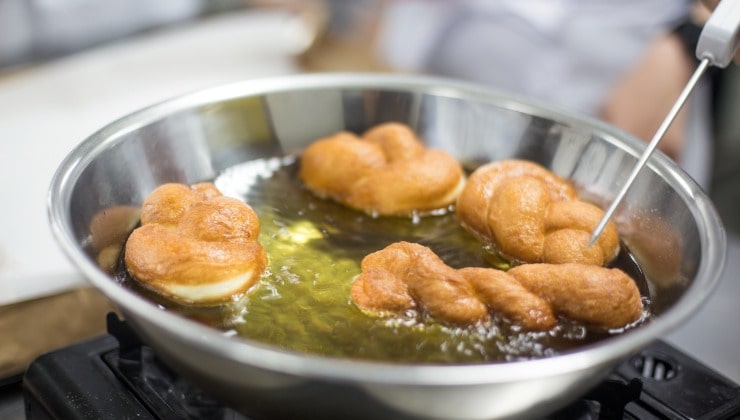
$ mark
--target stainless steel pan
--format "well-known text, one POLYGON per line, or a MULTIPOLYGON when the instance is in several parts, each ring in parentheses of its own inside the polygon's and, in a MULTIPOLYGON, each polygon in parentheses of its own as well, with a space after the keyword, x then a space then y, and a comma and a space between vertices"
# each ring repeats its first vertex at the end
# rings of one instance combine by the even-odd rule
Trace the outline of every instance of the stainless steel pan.
POLYGON ((516 157, 534 160, 576 183, 584 196, 604 205, 629 174, 644 143, 606 124, 520 98, 455 81, 411 76, 326 74, 248 81, 189 94, 143 109, 114 122, 84 140, 61 164, 52 182, 48 203, 52 229, 61 247, 91 283, 109 297, 163 360, 223 401, 253 414, 301 416, 464 418, 531 417, 555 410, 604 379, 611 369, 634 352, 684 322, 707 297, 721 275, 726 251, 725 234, 712 204, 698 186, 673 163, 660 154, 653 156, 615 216, 621 234, 646 270, 655 318, 645 326, 601 343, 547 359, 497 364, 444 366, 406 365, 334 359, 283 351, 235 337, 161 309, 158 305, 119 285, 96 261, 102 235, 108 243, 122 242, 131 226, 123 222, 90 228, 92 217, 115 206, 139 206, 146 195, 159 184, 172 181, 190 183, 214 178, 225 169, 240 162, 298 151, 316 138, 344 129, 358 132, 382 121, 408 122, 427 142, 464 160, 481 162, 516 157))

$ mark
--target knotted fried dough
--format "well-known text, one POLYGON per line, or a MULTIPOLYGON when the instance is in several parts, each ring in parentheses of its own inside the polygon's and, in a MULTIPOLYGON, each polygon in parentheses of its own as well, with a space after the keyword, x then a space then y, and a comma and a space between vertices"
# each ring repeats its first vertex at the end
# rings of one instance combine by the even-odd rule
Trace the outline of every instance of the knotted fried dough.
POLYGON ((448 266, 430 249, 421 245, 407 242, 397 242, 364 258, 361 265, 362 272, 354 281, 351 291, 352 300, 361 309, 373 315, 399 314, 411 309, 419 309, 438 320, 460 325, 473 324, 488 319, 491 313, 498 313, 526 330, 547 330, 556 325, 558 315, 601 328, 621 328, 639 319, 642 313, 642 303, 639 291, 633 280, 620 270, 582 264, 535 264, 519 266, 506 272, 488 268, 465 268, 457 270, 448 266))
POLYGON ((407 126, 397 123, 385 123, 372 128, 361 137, 348 132, 341 132, 315 142, 305 149, 301 158, 299 176, 309 190, 320 197, 332 199, 349 207, 372 214, 391 216, 401 216, 428 212, 448 207, 454 203, 463 187, 465 179, 461 166, 454 158, 441 150, 427 149, 407 126))
POLYGON ((133 231, 127 241, 125 249, 125 261, 127 269, 133 277, 150 288, 177 301, 187 304, 209 305, 227 302, 243 295, 259 278, 267 266, 267 255, 258 240, 260 227, 258 217, 251 207, 238 199, 223 196, 212 183, 195 184, 191 187, 182 184, 170 183, 158 187, 146 198, 141 211, 141 226, 133 231))
POLYGON ((472 286, 454 269, 446 265, 428 247, 408 242, 399 242, 390 245, 382 250, 367 255, 361 262, 362 273, 356 279, 351 290, 352 299, 361 309, 371 312, 393 312, 398 313, 420 304, 429 315, 442 320, 460 324, 473 323, 485 319, 488 315, 488 311, 484 303, 478 299, 472 286))
POLYGON ((643 307, 639 290, 633 279, 619 269, 572 263, 564 264, 525 264, 511 269, 506 273, 513 277, 528 290, 548 302, 556 313, 570 319, 609 329, 619 329, 641 318, 643 307))
POLYGON ((456 214, 463 227, 484 241, 493 245, 504 258, 517 262, 534 263, 576 263, 604 265, 613 260, 619 253, 619 239, 615 225, 610 222, 594 245, 589 248, 588 243, 591 234, 604 212, 594 205, 579 200, 572 185, 536 163, 520 160, 505 160, 484 165, 472 173, 457 201, 456 214))
POLYGON ((372 314, 399 313, 418 307, 435 319, 460 325, 476 323, 488 319, 490 311, 499 312, 528 329, 546 329, 555 325, 556 319, 545 302, 526 290, 514 280, 501 278, 507 274, 490 269, 471 268, 456 270, 448 266, 430 249, 418 244, 406 242, 397 242, 364 258, 361 264, 362 272, 356 279, 351 290, 352 299, 358 307, 372 314))

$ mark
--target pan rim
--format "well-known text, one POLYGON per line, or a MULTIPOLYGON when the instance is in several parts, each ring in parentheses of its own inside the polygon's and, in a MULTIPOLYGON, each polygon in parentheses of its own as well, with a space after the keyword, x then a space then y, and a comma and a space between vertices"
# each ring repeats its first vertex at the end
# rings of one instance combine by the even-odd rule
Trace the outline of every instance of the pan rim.
POLYGON ((459 365, 444 365, 402 364, 333 358, 281 350, 240 338, 227 337, 222 332, 160 309, 153 303, 118 285, 86 256, 70 229, 66 214, 71 198, 71 187, 98 151, 112 146, 125 134, 170 113, 223 100, 301 89, 399 89, 429 94, 487 101, 495 100, 497 105, 532 115, 555 118, 572 124, 586 124, 601 134, 618 140, 617 144, 636 157, 644 147, 644 143, 632 136, 596 119, 564 111, 550 105, 465 82, 435 77, 410 75, 347 73, 315 73, 248 80, 183 94, 131 113, 105 126, 85 139, 66 156, 53 176, 47 197, 47 211, 53 235, 66 255, 90 282, 112 300, 126 314, 130 313, 191 343, 208 352, 221 354, 231 360, 286 374, 353 382, 358 381, 382 384, 406 384, 434 386, 489 384, 539 378, 588 369, 601 364, 616 363, 669 331, 691 315, 708 298, 718 282, 723 270, 710 270, 714 266, 724 267, 727 249, 724 229, 713 205, 697 184, 672 162, 659 153, 650 158, 649 167, 664 178, 684 199, 693 201, 692 213, 695 218, 708 221, 698 225, 702 249, 708 249, 697 270, 696 278, 683 297, 664 314, 647 325, 604 342, 550 358, 517 362, 459 365))

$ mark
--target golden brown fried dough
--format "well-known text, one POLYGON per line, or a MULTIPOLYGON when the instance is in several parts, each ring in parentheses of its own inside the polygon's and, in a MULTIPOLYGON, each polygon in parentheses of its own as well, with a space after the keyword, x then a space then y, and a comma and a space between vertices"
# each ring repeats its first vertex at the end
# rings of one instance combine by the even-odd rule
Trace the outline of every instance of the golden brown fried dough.
POLYGON ((438 319, 459 324, 474 323, 487 317, 487 309, 475 296, 474 290, 455 270, 445 264, 430 250, 423 246, 407 242, 398 242, 365 257, 361 264, 362 271, 353 284, 351 295, 356 305, 366 311, 382 314, 386 312, 399 313, 415 307, 420 304, 425 312, 438 319), (372 285, 377 282, 390 284, 384 287, 372 286, 376 291, 380 290, 383 292, 370 295, 372 285), (403 296, 386 292, 391 290, 403 290, 403 296), (400 306, 395 303, 402 301, 406 304, 400 306))
POLYGON ((456 213, 463 227, 484 241, 491 244, 506 258, 515 262, 536 263, 564 263, 571 262, 604 266, 618 255, 619 240, 615 225, 610 221, 593 247, 588 247, 588 241, 591 233, 603 214, 602 210, 593 205, 579 200, 571 184, 535 163, 521 160, 505 160, 482 166, 471 175, 457 201, 456 213))
POLYGON ((530 292, 506 273, 495 269, 470 267, 459 270, 465 279, 472 284, 483 301, 489 306, 516 324, 520 325, 526 330, 546 330, 555 326, 557 320, 549 304, 541 298, 530 292))
POLYGON ((362 272, 353 283, 351 295, 353 302, 361 309, 376 315, 398 314, 410 309, 418 308, 439 320, 459 325, 472 324, 488 319, 490 313, 498 313, 526 330, 542 331, 556 326, 558 315, 593 326, 607 329, 624 327, 638 320, 642 313, 642 300, 634 281, 620 270, 576 263, 562 264, 533 264, 516 267, 506 272, 488 268, 465 268, 456 270, 448 266, 430 249, 421 245, 407 242, 398 242, 367 256, 362 262, 362 272))
POLYGON ((352 208, 379 215, 409 215, 415 212, 427 212, 447 207, 455 202, 464 184, 464 173, 459 163, 449 155, 439 150, 426 149, 411 130, 406 126, 398 123, 386 123, 373 128, 360 137, 348 132, 341 132, 314 142, 303 153, 300 165, 299 177, 313 193, 323 198, 329 198, 352 208))
POLYGON ((260 227, 257 215, 247 204, 236 199, 224 196, 210 183, 195 184, 191 187, 181 184, 170 183, 160 186, 149 195, 142 206, 141 226, 133 231, 126 242, 125 260, 128 271, 136 279, 156 291, 182 303, 205 305, 223 303, 235 299, 247 291, 261 276, 267 266, 267 255, 258 240, 260 227))
POLYGON ((362 272, 354 282, 351 295, 355 304, 363 310, 376 314, 393 313, 397 314, 409 309, 418 308, 436 319, 458 325, 473 324, 488 319, 490 311, 498 311, 528 329, 546 329, 555 325, 555 319, 543 303, 535 303, 531 308, 521 303, 528 301, 538 301, 537 297, 528 292, 509 277, 512 284, 499 284, 501 292, 498 296, 494 289, 496 284, 506 281, 498 276, 507 274, 490 269, 470 269, 456 270, 448 266, 430 249, 421 245, 407 242, 398 242, 367 256, 362 260, 362 272), (383 287, 376 283, 387 283, 383 287))
POLYGON ((429 248, 416 244, 403 245, 413 253, 413 270, 405 273, 411 294, 421 303, 427 312, 435 318, 457 324, 470 324, 486 319, 488 315, 488 309, 485 303, 479 299, 474 288, 454 269, 448 266, 435 254, 429 248))
POLYGON ((415 303, 408 291, 407 284, 398 277, 389 274, 386 270, 372 267, 363 272, 363 275, 357 278, 351 290, 352 301, 356 302, 357 306, 367 311, 378 313, 381 312, 389 312, 400 313, 404 311, 415 307, 415 303))
POLYGON ((619 269, 612 269, 591 265, 570 263, 568 264, 528 264, 515 267, 507 272, 528 290, 548 302, 555 313, 560 314, 570 319, 605 328, 622 328, 638 320, 642 313, 643 308, 640 293, 633 279, 619 269))

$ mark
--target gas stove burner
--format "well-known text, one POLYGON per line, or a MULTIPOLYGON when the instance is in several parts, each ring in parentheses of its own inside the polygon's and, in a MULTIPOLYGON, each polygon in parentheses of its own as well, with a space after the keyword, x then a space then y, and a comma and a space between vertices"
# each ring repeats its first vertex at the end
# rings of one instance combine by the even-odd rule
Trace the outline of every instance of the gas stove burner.
MULTIPOLYGON (((23 380, 23 390, 27 420, 72 419, 85 420, 107 418, 244 420, 275 417, 261 413, 240 413, 220 403, 164 365, 149 346, 144 344, 126 322, 111 313, 108 317, 108 334, 43 355, 31 364, 23 380)), ((674 419, 740 419, 740 387, 717 373, 662 341, 657 341, 623 363, 604 381, 583 396, 574 396, 574 402, 546 418, 551 420, 674 419)))

